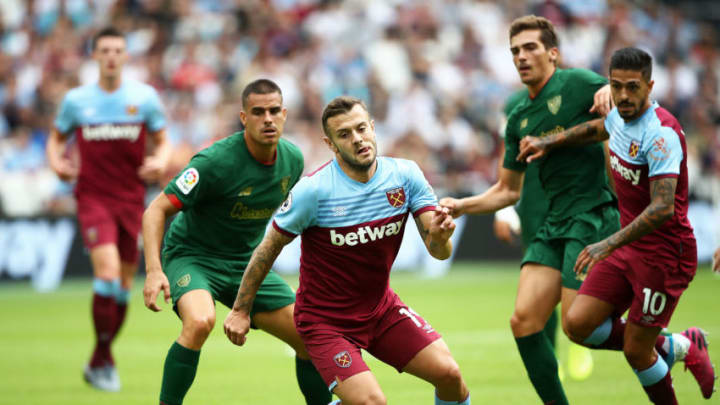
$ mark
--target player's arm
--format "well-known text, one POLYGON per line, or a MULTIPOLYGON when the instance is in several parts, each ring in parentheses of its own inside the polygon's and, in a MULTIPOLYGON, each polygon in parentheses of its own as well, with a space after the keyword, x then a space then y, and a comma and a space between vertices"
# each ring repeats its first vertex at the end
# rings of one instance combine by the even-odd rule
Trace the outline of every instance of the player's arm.
POLYGON ((657 229, 674 215, 675 194, 677 183, 677 177, 661 177, 650 181, 650 192, 651 202, 640 215, 635 218, 632 222, 604 240, 588 246, 578 256, 575 266, 575 272, 579 273, 586 268, 591 269, 594 264, 610 255, 614 250, 635 241, 657 229))
POLYGON ((272 265, 284 247, 294 239, 271 227, 266 233, 263 240, 254 251, 248 265, 245 270, 243 275, 236 299, 224 322, 224 331, 230 341, 237 345, 244 345, 250 326, 250 312, 258 289, 270 270, 272 265))
POLYGON ((148 133, 153 140, 155 145, 154 152, 150 155, 146 156, 141 166, 138 170, 138 174, 140 178, 147 182, 155 182, 161 179, 162 175, 164 174, 171 155, 171 146, 166 134, 165 128, 160 130, 148 133))
POLYGON ((455 224, 447 208, 441 207, 437 207, 432 211, 426 211, 415 217, 416 226, 429 253, 437 259, 444 260, 450 257, 452 252, 452 243, 450 239, 455 229, 455 224))
POLYGON ((144 245, 144 254, 146 266, 146 278, 143 291, 144 300, 146 307, 156 312, 162 310, 156 303, 157 296, 161 290, 164 292, 164 298, 167 303, 170 298, 170 292, 168 280, 162 269, 161 258, 161 248, 164 232, 166 220, 177 213, 180 209, 173 204, 165 193, 160 193, 149 205, 143 214, 142 221, 142 229, 144 245))
POLYGON ((64 135, 60 133, 57 129, 53 128, 50 132, 47 143, 46 150, 46 155, 49 166, 63 181, 70 181, 76 178, 78 174, 78 169, 66 155, 67 139, 64 135))
POLYGON ((585 145, 606 140, 609 138, 609 134, 606 130, 604 124, 604 118, 598 118, 578 125, 559 133, 543 137, 538 137, 526 136, 520 142, 520 151, 517 156, 517 161, 525 161, 529 163, 546 155, 555 148, 577 146, 585 145))
POLYGON ((440 205, 449 209, 451 215, 455 218, 464 214, 485 214, 494 212, 507 206, 515 204, 520 198, 524 173, 519 171, 504 168, 500 168, 498 181, 482 194, 474 196, 458 199, 446 197, 440 200, 440 205))

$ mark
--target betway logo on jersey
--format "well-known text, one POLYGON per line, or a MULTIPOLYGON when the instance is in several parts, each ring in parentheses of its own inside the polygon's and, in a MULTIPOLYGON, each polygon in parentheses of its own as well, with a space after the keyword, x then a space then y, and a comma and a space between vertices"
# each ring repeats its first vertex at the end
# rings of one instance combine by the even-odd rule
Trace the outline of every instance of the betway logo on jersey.
POLYGON ((641 170, 637 169, 634 170, 626 167, 621 164, 617 156, 614 155, 610 157, 610 164, 612 169, 625 179, 629 181, 634 185, 638 185, 640 180, 641 170))
POLYGON ((403 222, 405 218, 404 218, 399 221, 390 223, 380 226, 368 226, 358 227, 356 232, 351 232, 353 231, 344 234, 338 233, 333 229, 330 232, 330 240, 333 245, 338 246, 342 246, 346 245, 350 246, 354 246, 359 243, 363 244, 382 239, 387 236, 397 235, 401 231, 403 222))
POLYGON ((115 140, 121 140, 125 139, 134 142, 138 139, 142 129, 142 125, 134 124, 104 124, 93 126, 86 125, 82 127, 84 139, 90 141, 115 140))

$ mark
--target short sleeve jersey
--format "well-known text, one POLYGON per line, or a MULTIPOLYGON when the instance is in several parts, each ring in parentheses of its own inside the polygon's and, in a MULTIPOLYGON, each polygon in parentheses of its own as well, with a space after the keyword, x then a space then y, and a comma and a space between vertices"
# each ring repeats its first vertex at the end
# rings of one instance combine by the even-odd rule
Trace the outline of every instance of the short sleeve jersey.
MULTIPOLYGON (((542 189, 542 186, 540 182, 537 164, 531 164, 526 167, 521 195, 520 199, 516 206, 516 210, 520 219, 521 225, 521 235, 524 246, 528 246, 543 223, 547 214, 549 204, 542 189)), ((527 89, 523 89, 512 94, 506 103, 504 110, 505 116, 509 117, 515 107, 528 97, 527 89)))
POLYGON ((81 163, 79 176, 75 191, 77 195, 107 196, 119 201, 143 204, 144 200, 145 186, 138 174, 138 168, 142 165, 146 152, 145 144, 147 131, 155 132, 165 128, 165 113, 156 91, 150 86, 136 81, 124 80, 119 88, 111 93, 106 92, 97 84, 82 86, 68 92, 61 103, 54 125, 58 132, 66 136, 75 135, 79 148, 81 163))
POLYGON ((302 235, 300 267, 300 284, 296 297, 296 322, 329 322, 354 325, 365 322, 384 312, 394 295, 389 285, 389 273, 402 241, 404 229, 410 212, 416 216, 437 206, 437 198, 417 165, 413 161, 378 156, 376 172, 367 183, 357 182, 346 175, 334 159, 313 174, 300 180, 276 215, 273 225, 277 230, 289 236, 302 235))
MULTIPOLYGON (((596 117, 588 112, 592 106, 594 93, 607 82, 605 78, 585 69, 558 69, 535 98, 525 97, 512 111, 508 119, 505 142, 506 150, 503 166, 508 169, 522 171, 526 170, 527 164, 516 160, 519 150, 519 141, 526 135, 542 137, 560 132, 596 117)), ((547 157, 530 165, 538 164, 539 176, 542 188, 549 203, 548 220, 558 221, 589 210, 598 206, 615 200, 608 184, 602 144, 593 144, 577 148, 564 148, 555 150, 547 157)))
POLYGON ((290 190, 302 175, 304 166, 302 154, 296 146, 281 138, 278 144, 276 158, 273 164, 263 164, 254 159, 247 148, 243 132, 239 132, 217 142, 195 155, 188 164, 166 187, 164 191, 173 204, 182 209, 173 221, 166 235, 164 253, 165 257, 192 255, 206 256, 230 261, 232 269, 243 270, 249 261, 253 251, 263 238, 268 223, 275 211, 286 198, 290 190))
POLYGON ((634 246, 641 246, 652 249, 657 248, 659 244, 669 244, 675 249, 683 239, 694 239, 693 230, 687 217, 688 205, 688 187, 687 154, 684 132, 675 117, 654 102, 642 116, 630 122, 625 122, 614 108, 605 120, 605 127, 609 134, 610 163, 615 181, 622 226, 626 226, 636 218, 650 203, 650 181, 668 177, 677 178, 673 217, 656 230, 633 243, 634 246))

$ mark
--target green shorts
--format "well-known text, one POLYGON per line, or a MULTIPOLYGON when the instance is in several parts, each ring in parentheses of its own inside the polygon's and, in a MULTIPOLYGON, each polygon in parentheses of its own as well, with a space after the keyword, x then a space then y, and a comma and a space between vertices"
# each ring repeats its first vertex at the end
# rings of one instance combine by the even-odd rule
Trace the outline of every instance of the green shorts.
POLYGON ((605 204, 594 208, 590 211, 577 214, 569 218, 555 222, 547 220, 540 228, 525 252, 522 263, 538 263, 561 271, 563 287, 570 288, 576 290, 580 288, 583 277, 576 275, 573 269, 577 258, 580 253, 586 246, 606 238, 620 229, 619 213, 613 204, 605 204))
MULTIPOLYGON (((224 260, 202 256, 180 256, 178 257, 164 257, 163 264, 164 271, 169 281, 174 310, 177 312, 177 301, 187 292, 198 289, 208 290, 214 300, 219 301, 230 309, 236 298, 241 280, 244 272, 237 269, 232 261, 224 260)), ((270 311, 284 307, 295 302, 295 294, 291 287, 275 272, 271 270, 261 285, 253 304, 251 316, 257 313, 270 311)))

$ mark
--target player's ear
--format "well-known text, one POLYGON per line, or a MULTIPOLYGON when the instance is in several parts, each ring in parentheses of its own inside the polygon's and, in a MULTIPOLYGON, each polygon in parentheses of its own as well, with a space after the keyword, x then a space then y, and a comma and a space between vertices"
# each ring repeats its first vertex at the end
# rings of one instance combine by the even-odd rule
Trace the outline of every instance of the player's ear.
POLYGON ((550 60, 556 67, 559 63, 559 51, 557 47, 552 47, 548 52, 550 56, 550 60))
POLYGON ((246 126, 247 116, 247 115, 244 110, 241 110, 239 114, 240 118, 241 121, 244 127, 246 126))
POLYGON ((374 125, 374 121, 372 118, 370 121, 370 127, 373 132, 375 131, 374 125))
POLYGON ((283 108, 282 111, 283 120, 286 120, 287 116, 287 109, 285 108, 283 108))
POLYGON ((324 135, 322 139, 323 139, 324 142, 329 148, 333 153, 337 153, 337 148, 330 138, 326 135, 324 135))
POLYGON ((654 84, 654 80, 650 80, 648 83, 648 93, 649 95, 652 91, 654 84))

